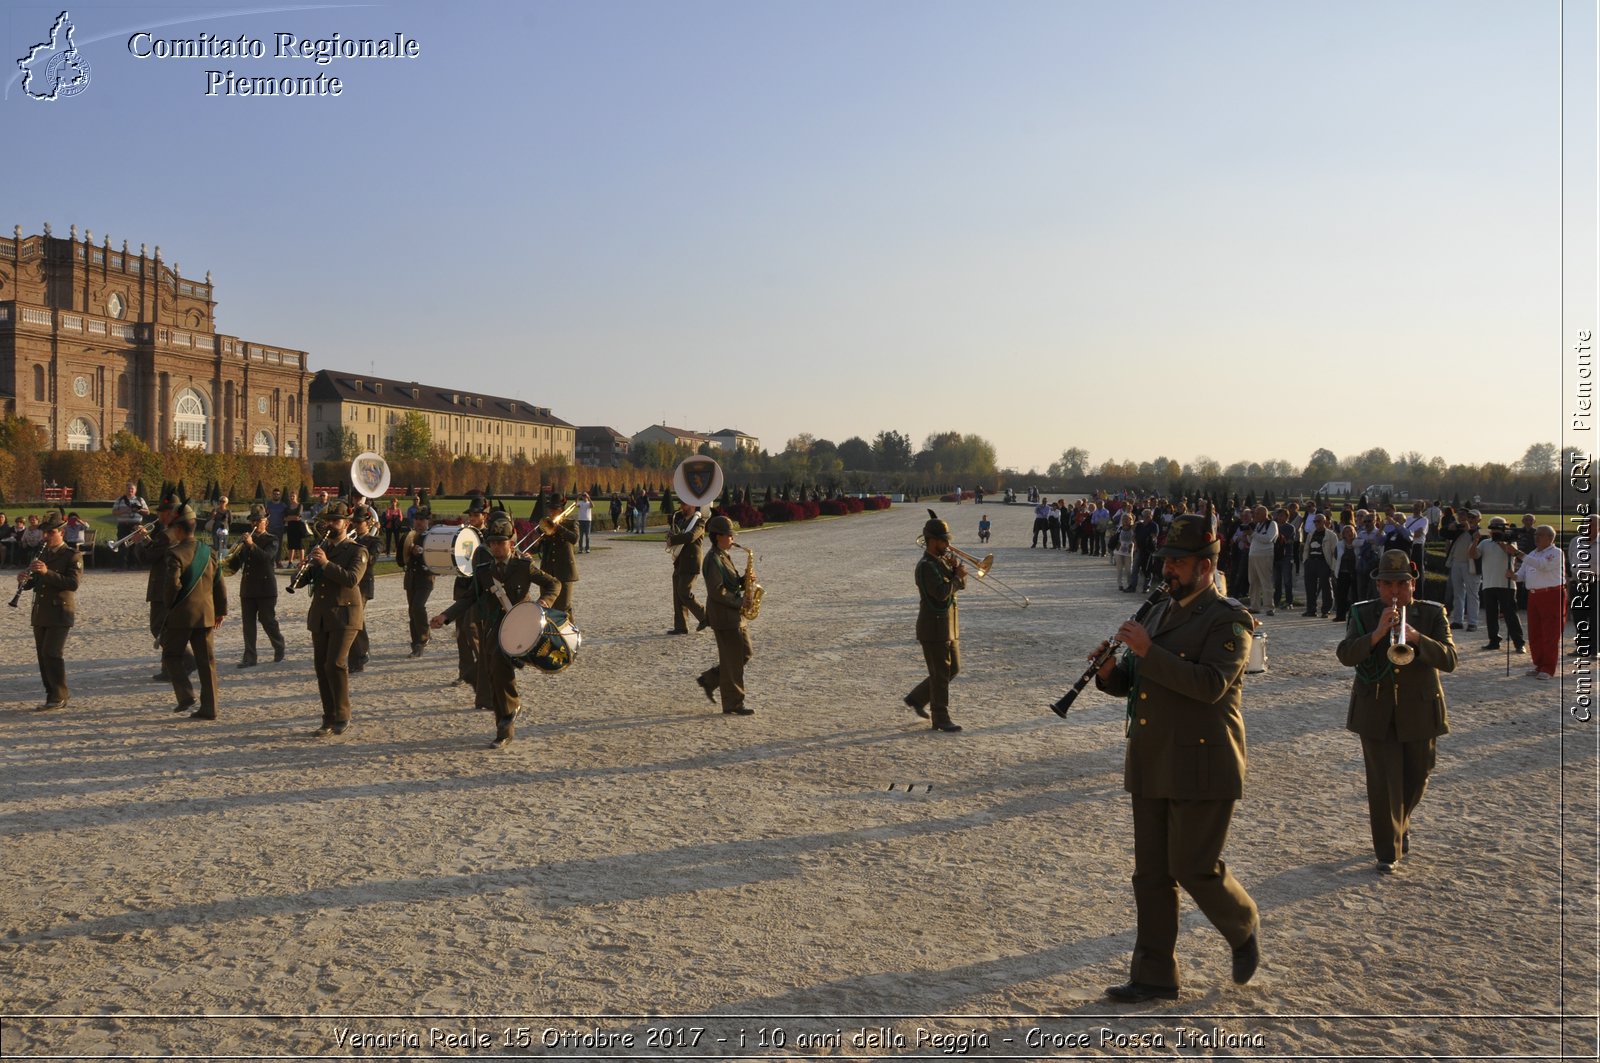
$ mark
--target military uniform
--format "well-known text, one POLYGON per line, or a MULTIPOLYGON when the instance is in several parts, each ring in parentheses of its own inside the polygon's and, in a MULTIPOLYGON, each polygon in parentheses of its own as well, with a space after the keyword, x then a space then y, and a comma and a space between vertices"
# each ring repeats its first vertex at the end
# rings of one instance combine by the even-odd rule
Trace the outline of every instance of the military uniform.
MULTIPOLYGON (((468 613, 463 623, 456 623, 458 655, 458 681, 476 685, 482 636, 474 616, 468 613)), ((474 601, 476 597, 472 575, 459 575, 454 579, 452 596, 454 602, 474 601)), ((475 498, 469 505, 466 523, 481 531, 482 521, 476 516, 485 513, 481 500, 475 498)))
POLYGON ((218 560, 210 547, 192 536, 169 547, 164 562, 162 583, 165 604, 162 643, 162 666, 171 679, 177 703, 174 711, 181 712, 195 706, 194 689, 184 665, 185 654, 192 650, 200 683, 200 707, 191 713, 191 718, 213 720, 217 718, 217 685, 214 652, 214 629, 227 612, 226 584, 220 577, 218 560))
POLYGON ((693 515, 680 512, 675 514, 669 527, 667 541, 669 545, 678 548, 673 561, 673 633, 688 633, 688 617, 692 615, 701 627, 707 626, 706 610, 695 599, 692 588, 694 580, 700 576, 703 563, 702 544, 704 537, 703 525, 697 523, 692 530, 685 530, 693 515))
POLYGON ((407 596, 409 629, 412 656, 420 656, 430 637, 428 621, 427 603, 434 587, 435 575, 427 566, 423 554, 425 531, 412 530, 406 533, 396 554, 401 560, 403 572, 403 588, 407 596))
MULTIPOLYGON (((324 548, 328 560, 321 566, 312 565, 312 595, 307 614, 307 625, 312 635, 315 668, 322 710, 322 725, 317 734, 342 733, 350 719, 348 666, 351 647, 364 621, 364 603, 359 584, 369 564, 366 550, 358 543, 347 537, 324 548)), ((349 513, 340 503, 333 503, 323 516, 331 518, 349 513)))
MULTIPOLYGON (((1253 620, 1240 602, 1222 597, 1209 580, 1185 601, 1158 601, 1141 625, 1152 640, 1142 659, 1130 649, 1107 675, 1095 677, 1099 690, 1128 699, 1124 786, 1131 795, 1135 850, 1133 882, 1138 924, 1129 985, 1111 988, 1107 994, 1122 1001, 1175 996, 1179 982, 1175 948, 1179 927, 1179 885, 1234 949, 1234 981, 1246 982, 1256 969, 1258 908, 1221 859, 1235 803, 1241 797, 1247 762, 1245 730, 1241 712, 1242 675, 1251 647, 1253 620)), ((1207 517, 1187 514, 1175 519, 1159 557, 1215 557, 1216 540, 1207 517)))
POLYGON ((349 662, 349 672, 363 672, 365 664, 370 657, 370 641, 365 618, 365 604, 373 599, 375 592, 375 563, 381 553, 382 543, 381 538, 375 535, 368 534, 355 537, 356 541, 367 553, 369 562, 359 583, 364 605, 362 624, 352 645, 349 662))
MULTIPOLYGON (((557 525, 552 533, 544 536, 539 544, 539 567, 545 572, 560 581, 561 587, 552 608, 571 615, 573 611, 572 602, 574 587, 579 578, 576 560, 575 546, 578 540, 578 532, 568 521, 557 525)), ((561 501, 558 495, 554 505, 559 511, 561 501)))
MULTIPOLYGON (((157 647, 161 646, 167 605, 165 586, 165 562, 172 541, 166 524, 158 523, 146 539, 133 548, 139 563, 148 566, 147 587, 147 602, 149 606, 149 625, 152 638, 157 647)), ((160 671, 151 677, 152 682, 171 682, 169 671, 163 658, 160 671)), ((185 675, 196 670, 196 661, 186 649, 183 664, 185 675)), ((164 502, 161 507, 162 512, 172 509, 170 502, 164 502)))
MULTIPOLYGON (((753 656, 753 646, 741 611, 743 592, 742 576, 727 550, 713 547, 704 558, 702 573, 707 592, 706 619, 715 635, 719 662, 701 674, 697 681, 709 700, 720 689, 723 714, 748 715, 752 713, 745 705, 744 669, 753 656)), ((717 534, 718 521, 730 530, 719 534, 731 534, 731 520, 718 516, 708 523, 708 533, 717 534)))
MULTIPOLYGON (((960 731, 949 715, 949 681, 960 672, 959 645, 959 619, 957 592, 965 587, 965 575, 957 575, 954 568, 925 551, 915 565, 914 578, 919 594, 919 608, 915 631, 929 674, 903 700, 920 716, 931 717, 933 728, 942 731, 960 731)), ((949 540, 949 527, 944 521, 932 519, 925 528, 925 535, 949 540)))
MULTIPOLYGON (((38 663, 46 699, 40 710, 61 708, 69 699, 64 656, 65 641, 75 620, 75 596, 81 576, 81 557, 74 547, 64 543, 55 547, 45 546, 36 557, 45 564, 46 572, 31 574, 31 586, 34 593, 31 616, 38 663)), ((59 525, 50 525, 53 515, 41 525, 48 530, 59 525)))
POLYGON ((243 627, 244 652, 238 667, 254 666, 257 662, 257 624, 263 629, 273 649, 273 661, 282 661, 286 652, 286 643, 276 617, 276 607, 279 591, 276 572, 277 538, 267 533, 251 532, 251 544, 239 546, 242 572, 238 590, 243 627))
POLYGON ((539 587, 539 599, 549 598, 561 592, 561 582, 534 567, 530 556, 515 553, 504 562, 495 558, 486 547, 479 547, 473 558, 474 572, 472 579, 475 594, 471 600, 457 600, 442 614, 446 622, 456 622, 471 611, 482 634, 485 650, 477 672, 476 693, 478 706, 492 710, 496 718, 496 746, 504 745, 514 737, 514 720, 521 706, 516 682, 517 668, 498 647, 498 627, 506 611, 492 588, 497 581, 513 606, 529 599, 531 588, 539 587))
MULTIPOLYGON (((1434 602, 1414 601, 1407 608, 1407 623, 1417 634, 1407 640, 1415 655, 1409 664, 1395 665, 1388 660, 1389 638, 1382 638, 1373 646, 1372 637, 1388 607, 1382 599, 1356 603, 1347 619, 1346 637, 1336 648, 1340 663, 1356 668, 1345 726, 1360 737, 1364 759, 1371 834, 1380 870, 1390 870, 1409 846, 1410 817, 1421 800, 1436 759, 1436 738, 1450 731, 1440 673, 1454 671, 1458 660, 1445 607, 1434 602)), ((1381 582, 1389 561, 1387 554, 1377 576, 1381 582)))

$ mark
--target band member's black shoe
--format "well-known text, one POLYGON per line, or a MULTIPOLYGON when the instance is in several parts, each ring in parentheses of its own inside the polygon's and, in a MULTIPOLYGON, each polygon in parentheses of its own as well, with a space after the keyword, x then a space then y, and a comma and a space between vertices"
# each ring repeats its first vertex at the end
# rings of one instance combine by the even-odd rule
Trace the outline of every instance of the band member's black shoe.
POLYGON ((174 709, 174 713, 182 713, 190 711, 197 704, 196 699, 190 698, 178 703, 174 709))
POLYGON ((513 740, 512 736, 497 737, 489 744, 489 748, 497 750, 502 749, 509 745, 513 740))
POLYGON ((1246 942, 1232 949, 1232 980, 1237 984, 1245 984, 1252 978, 1259 965, 1260 956, 1258 931, 1252 933, 1246 942))
POLYGON ((245 668, 257 666, 257 660, 254 658, 246 658, 239 661, 235 666, 240 669, 245 668))
POLYGON ((903 703, 907 705, 919 717, 925 719, 929 719, 929 714, 925 706, 917 704, 909 695, 903 698, 903 703))
POLYGON ((748 716, 754 714, 754 710, 743 706, 736 708, 724 709, 722 713, 731 715, 748 716))
POLYGON ((213 713, 208 714, 202 710, 196 710, 188 715, 190 719, 201 720, 216 720, 217 716, 213 713))
POLYGON ((413 645, 410 653, 410 657, 415 658, 422 657, 425 648, 421 645, 413 645))
POLYGON ((699 620, 695 629, 697 632, 706 629, 710 626, 708 619, 703 618, 699 620))
POLYGON ((275 648, 273 660, 276 663, 283 661, 285 656, 285 647, 279 647, 275 648))
POLYGON ((944 723, 935 723, 931 729, 945 733, 957 733, 963 730, 961 725, 949 721, 944 723))
POLYGON ((688 634, 689 632, 687 628, 677 629, 679 628, 670 629, 667 633, 670 635, 679 635, 688 634))
POLYGON ((34 711, 39 712, 44 712, 59 709, 65 706, 67 702, 65 698, 59 701, 51 700, 46 702, 38 706, 34 711))
POLYGON ((1159 986, 1130 980, 1126 983, 1105 989, 1105 995, 1115 1001, 1127 1003, 1142 1003, 1152 1000, 1177 1000, 1179 993, 1176 987, 1159 986))
POLYGON ((310 733, 312 737, 320 738, 329 736, 334 733, 334 729, 332 725, 325 722, 321 726, 310 733))
POLYGON ((708 701, 715 704, 716 700, 715 693, 715 686, 708 681, 703 675, 696 678, 696 683, 700 686, 708 701))
POLYGON ((171 679, 165 671, 161 671, 150 677, 150 681, 153 682, 170 683, 171 679))
POLYGON ((333 735, 341 735, 350 727, 348 722, 333 723, 331 730, 333 735))

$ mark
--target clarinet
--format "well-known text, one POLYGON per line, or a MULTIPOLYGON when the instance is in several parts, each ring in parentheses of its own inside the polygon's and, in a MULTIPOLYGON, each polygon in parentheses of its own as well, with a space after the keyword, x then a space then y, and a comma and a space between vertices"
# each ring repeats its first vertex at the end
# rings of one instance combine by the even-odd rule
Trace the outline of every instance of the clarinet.
MULTIPOLYGON (((18 608, 21 597, 23 593, 33 588, 36 581, 36 576, 30 572, 23 581, 19 581, 17 592, 7 604, 12 608, 18 608)), ((32 563, 40 558, 47 547, 41 544, 27 567, 31 567, 32 563)))
POLYGON ((323 539, 310 550, 290 581, 287 588, 287 594, 293 594, 299 588, 307 585, 311 582, 313 577, 311 555, 317 549, 326 550, 331 544, 331 536, 325 535, 323 539))
MULTIPOLYGON (((1114 636, 1102 651, 1096 654, 1087 668, 1068 692, 1050 706, 1051 710, 1064 719, 1072 704, 1102 665, 1123 646, 1114 636)), ((1172 587, 1170 583, 1164 582, 1155 589, 1146 601, 1142 603, 1131 619, 1136 623, 1142 622, 1155 605, 1170 594, 1172 587)))

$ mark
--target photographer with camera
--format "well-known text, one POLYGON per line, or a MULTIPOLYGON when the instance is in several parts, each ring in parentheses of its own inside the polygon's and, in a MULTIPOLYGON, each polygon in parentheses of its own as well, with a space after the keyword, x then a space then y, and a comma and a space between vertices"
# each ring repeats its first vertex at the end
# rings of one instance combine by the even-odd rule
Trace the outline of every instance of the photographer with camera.
POLYGON ((1517 654, 1525 654, 1525 640, 1516 605, 1516 589, 1518 585, 1515 573, 1517 560, 1523 554, 1503 518, 1493 516, 1488 523, 1488 541, 1478 543, 1476 548, 1481 562, 1482 602, 1489 640, 1482 650, 1492 651, 1501 647, 1499 616, 1505 615, 1507 629, 1517 654))
POLYGON ((1451 595, 1450 617, 1452 630, 1462 630, 1464 623, 1467 631, 1475 631, 1477 627, 1481 578, 1479 571, 1481 554, 1478 545, 1483 536, 1479 523, 1482 514, 1476 509, 1468 509, 1465 514, 1466 525, 1451 542, 1447 555, 1447 562, 1451 595))

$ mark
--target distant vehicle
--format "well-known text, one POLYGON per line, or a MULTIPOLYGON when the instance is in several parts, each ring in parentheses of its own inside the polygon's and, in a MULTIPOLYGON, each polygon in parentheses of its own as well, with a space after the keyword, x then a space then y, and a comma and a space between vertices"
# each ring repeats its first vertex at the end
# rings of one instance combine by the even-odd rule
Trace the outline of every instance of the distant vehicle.
POLYGON ((1329 481, 1320 486, 1315 493, 1326 496, 1335 496, 1348 497, 1352 492, 1352 483, 1348 481, 1329 481))
POLYGON ((1363 494, 1367 495, 1369 499, 1380 498, 1384 496, 1394 497, 1397 493, 1393 484, 1370 484, 1363 490, 1363 494))

